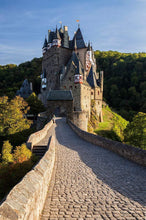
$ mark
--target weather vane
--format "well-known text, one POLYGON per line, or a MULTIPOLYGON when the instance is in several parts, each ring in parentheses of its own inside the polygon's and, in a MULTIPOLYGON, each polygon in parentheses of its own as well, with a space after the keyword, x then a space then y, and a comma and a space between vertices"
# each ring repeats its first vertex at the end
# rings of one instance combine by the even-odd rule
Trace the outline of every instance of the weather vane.
POLYGON ((78 29, 80 26, 79 21, 81 20, 76 20, 76 21, 78 24, 78 29))

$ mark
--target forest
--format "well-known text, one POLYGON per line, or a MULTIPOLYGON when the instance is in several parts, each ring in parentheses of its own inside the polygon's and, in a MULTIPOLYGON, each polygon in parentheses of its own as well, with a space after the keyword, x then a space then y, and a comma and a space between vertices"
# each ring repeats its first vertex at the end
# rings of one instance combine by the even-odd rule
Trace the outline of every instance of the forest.
POLYGON ((20 89, 21 86, 24 80, 27 79, 33 84, 33 91, 37 94, 39 93, 40 89, 40 84, 41 80, 40 78, 42 66, 42 58, 35 58, 31 61, 30 61, 23 63, 19 65, 18 66, 14 64, 10 64, 2 66, 0 64, 0 96, 2 96, 4 95, 9 97, 10 99, 14 97, 16 93, 17 90, 20 89))
POLYGON ((97 63, 97 70, 104 70, 104 100, 108 103, 110 107, 114 108, 118 113, 126 119, 131 121, 134 115, 135 115, 139 112, 146 112, 146 53, 122 53, 114 51, 110 51, 106 52, 96 51, 95 55, 97 63))

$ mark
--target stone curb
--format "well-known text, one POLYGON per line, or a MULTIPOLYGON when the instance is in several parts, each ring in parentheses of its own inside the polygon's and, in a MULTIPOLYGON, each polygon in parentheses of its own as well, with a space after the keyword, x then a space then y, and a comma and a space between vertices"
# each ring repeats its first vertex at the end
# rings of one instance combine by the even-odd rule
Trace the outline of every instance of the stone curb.
POLYGON ((16 185, 10 192, 6 198, 6 200, 1 204, 0 209, 0 220, 39 220, 39 216, 40 216, 43 208, 47 193, 49 184, 51 179, 55 162, 55 157, 56 151, 55 140, 54 136, 52 136, 48 151, 46 153, 36 166, 29 172, 25 175, 21 182, 16 185))
POLYGON ((69 120, 68 119, 68 123, 75 133, 83 139, 91 143, 99 146, 114 152, 125 158, 130 160, 140 165, 145 166, 146 166, 146 151, 139 148, 138 148, 125 144, 115 141, 113 141, 109 139, 96 135, 92 134, 82 130, 79 128, 69 120))
POLYGON ((34 145, 35 145, 47 135, 47 132, 52 125, 53 123, 52 119, 51 121, 44 126, 44 128, 39 131, 34 133, 29 136, 27 143, 26 143, 28 148, 31 150, 32 150, 34 145))

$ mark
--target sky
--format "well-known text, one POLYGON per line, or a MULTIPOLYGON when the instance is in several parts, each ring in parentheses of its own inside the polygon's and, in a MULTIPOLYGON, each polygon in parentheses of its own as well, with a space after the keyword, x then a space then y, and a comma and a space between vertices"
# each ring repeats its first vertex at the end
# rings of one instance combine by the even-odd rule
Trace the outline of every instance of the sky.
POLYGON ((0 65, 10 64, 11 63, 18 64, 31 60, 35 57, 42 57, 42 46, 44 41, 45 35, 47 36, 48 29, 52 30, 60 26, 60 21, 62 21, 62 25, 68 25, 69 33, 71 40, 78 26, 76 20, 80 20, 80 26, 84 39, 87 44, 90 39, 94 50, 108 51, 109 50, 134 53, 135 52, 146 52, 146 0, 54 0, 0 0, 0 65))

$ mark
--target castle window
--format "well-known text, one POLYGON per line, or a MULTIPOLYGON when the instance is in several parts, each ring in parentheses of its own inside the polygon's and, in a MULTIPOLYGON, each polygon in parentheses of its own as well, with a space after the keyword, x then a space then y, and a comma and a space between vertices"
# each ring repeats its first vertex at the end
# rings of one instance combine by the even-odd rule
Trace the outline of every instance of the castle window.
POLYGON ((99 96, 99 92, 98 90, 98 94, 99 96))
POLYGON ((71 81, 71 77, 69 77, 70 82, 71 81))
POLYGON ((70 89, 72 89, 72 86, 70 86, 70 89))
POLYGON ((75 86, 75 90, 77 87, 78 86, 75 86))
POLYGON ((98 106, 100 104, 98 101, 98 106))
POLYGON ((93 92, 91 92, 91 95, 93 95, 93 92))
POLYGON ((66 86, 63 87, 66 89, 66 86))

